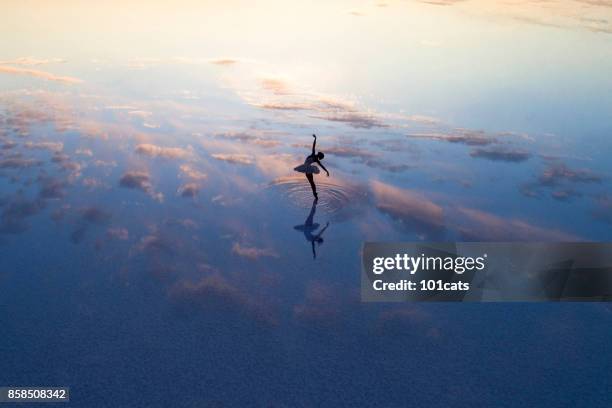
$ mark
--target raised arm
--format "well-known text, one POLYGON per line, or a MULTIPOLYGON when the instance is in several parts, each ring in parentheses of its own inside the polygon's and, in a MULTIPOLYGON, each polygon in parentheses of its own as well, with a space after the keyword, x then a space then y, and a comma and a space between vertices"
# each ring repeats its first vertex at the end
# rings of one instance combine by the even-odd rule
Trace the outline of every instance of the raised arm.
POLYGON ((312 135, 314 139, 312 147, 312 155, 315 155, 316 138, 316 135, 314 134, 312 135))

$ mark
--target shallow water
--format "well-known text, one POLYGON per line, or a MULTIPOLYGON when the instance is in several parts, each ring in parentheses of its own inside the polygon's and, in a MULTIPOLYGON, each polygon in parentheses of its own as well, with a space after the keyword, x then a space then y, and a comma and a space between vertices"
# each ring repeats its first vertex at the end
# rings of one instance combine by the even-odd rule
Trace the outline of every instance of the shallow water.
POLYGON ((310 6, 263 3, 257 8, 186 4, 172 8, 157 3, 123 8, 112 3, 95 7, 65 3, 34 13, 25 5, 5 5, 0 21, 13 39, 0 45, 0 334, 0 385, 70 385, 74 407, 302 406, 603 406, 608 404, 611 308, 605 304, 372 304, 359 302, 360 252, 364 241, 610 241, 610 165, 612 39, 604 22, 585 18, 610 14, 609 6, 580 4, 542 10, 531 3, 490 7, 473 1, 444 6, 413 2, 361 6, 342 2, 310 6), (304 175, 291 170, 309 155, 314 131, 331 176, 315 175, 320 198, 316 204, 304 175), (321 30, 301 30, 306 16, 321 30), (81 24, 67 24, 67 15, 79 16, 81 24))

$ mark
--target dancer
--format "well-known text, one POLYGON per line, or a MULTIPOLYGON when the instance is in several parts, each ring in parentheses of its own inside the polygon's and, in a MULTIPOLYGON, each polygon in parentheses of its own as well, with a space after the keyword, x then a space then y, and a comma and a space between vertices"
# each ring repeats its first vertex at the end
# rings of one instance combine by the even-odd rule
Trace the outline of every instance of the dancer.
POLYGON ((315 153, 316 139, 317 138, 315 134, 313 134, 314 141, 312 147, 312 153, 305 159, 304 163, 294 168, 295 171, 300 172, 305 174, 308 181, 311 187, 315 200, 318 200, 318 195, 317 193, 313 175, 315 174, 319 174, 320 169, 312 163, 315 163, 319 166, 326 172, 329 178, 329 172, 321 162, 324 157, 324 153, 321 152, 315 153))

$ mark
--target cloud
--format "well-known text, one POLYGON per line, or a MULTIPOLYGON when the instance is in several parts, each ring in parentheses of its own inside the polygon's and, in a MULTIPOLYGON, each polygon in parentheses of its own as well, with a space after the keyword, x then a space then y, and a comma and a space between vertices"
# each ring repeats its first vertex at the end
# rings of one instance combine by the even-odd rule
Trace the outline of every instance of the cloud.
POLYGON ((71 235, 71 241, 76 244, 80 243, 84 240, 91 225, 103 225, 109 222, 112 217, 110 213, 101 209, 91 206, 93 207, 85 207, 78 210, 79 218, 76 227, 71 235))
POLYGON ((12 149, 18 145, 16 142, 8 140, 7 140, 3 142, 1 149, 4 150, 8 150, 12 149))
POLYGON ((265 132, 258 132, 252 131, 257 134, 242 132, 227 132, 214 135, 219 138, 229 139, 260 146, 266 148, 275 147, 281 144, 278 140, 274 140, 267 137, 265 132))
POLYGON ((419 2, 440 6, 454 6, 461 7, 462 11, 490 19, 492 15, 495 16, 534 25, 561 29, 580 30, 586 30, 591 32, 608 34, 612 33, 612 26, 609 18, 601 18, 609 15, 609 10, 612 4, 609 0, 581 0, 551 1, 529 0, 510 2, 493 1, 483 2, 456 0, 415 0, 419 2))
POLYGON ((387 214, 397 220, 402 227, 411 229, 415 229, 417 233, 429 237, 434 237, 440 235, 444 230, 444 209, 419 193, 406 189, 401 189, 384 183, 379 181, 371 181, 371 188, 373 195, 376 208, 382 212, 387 214))
POLYGON ((15 75, 22 75, 29 76, 46 80, 59 82, 67 84, 79 84, 83 82, 83 80, 74 77, 66 76, 59 76, 48 72, 32 69, 23 68, 7 66, 0 65, 0 73, 10 74, 15 75))
POLYGON ((599 175, 588 169, 572 169, 561 163, 554 163, 550 165, 543 171, 538 180, 539 184, 545 186, 555 186, 564 182, 575 183, 601 183, 603 178, 599 175))
POLYGON ((136 247, 136 251, 145 253, 150 256, 171 255, 175 253, 176 248, 176 244, 172 241, 161 235, 156 231, 150 234, 143 237, 140 241, 136 247))
POLYGON ((94 177, 85 177, 81 182, 83 185, 91 190, 93 190, 100 187, 108 187, 108 185, 101 180, 94 177))
POLYGON ((132 111, 127 111, 128 115, 142 119, 146 119, 151 117, 153 114, 153 113, 149 111, 139 110, 130 110, 132 111))
POLYGON ((246 292, 238 288, 231 283, 224 277, 219 274, 212 274, 201 279, 195 282, 184 280, 177 283, 169 290, 169 298, 183 308, 196 308, 208 312, 230 313, 256 320, 258 322, 268 325, 272 325, 276 324, 276 320, 270 309, 264 304, 254 298, 246 292))
POLYGON ((361 149, 355 147, 343 146, 337 146, 335 147, 330 147, 325 149, 325 153, 334 156, 354 158, 358 158, 364 160, 370 159, 376 157, 376 155, 370 151, 361 149))
POLYGON ((240 256, 255 260, 261 257, 271 257, 278 258, 279 256, 277 252, 272 249, 268 248, 260 248, 249 246, 242 245, 236 241, 232 247, 232 252, 240 256))
POLYGON ((80 215, 82 220, 86 221, 86 222, 99 225, 103 224, 107 222, 111 219, 111 214, 104 210, 100 209, 96 207, 86 207, 79 210, 80 215))
POLYGON ((136 153, 144 155, 151 157, 158 157, 162 158, 171 159, 185 158, 191 155, 192 151, 181 148, 175 147, 163 147, 151 144, 140 144, 136 146, 135 151, 136 153))
POLYGON ((603 177, 589 169, 584 168, 578 169, 571 168, 564 164, 557 161, 552 161, 541 173, 535 181, 524 184, 520 188, 520 192, 527 197, 539 197, 543 189, 557 189, 550 194, 555 199, 563 201, 573 197, 578 197, 582 194, 573 187, 571 187, 576 185, 599 184, 603 182, 603 177))
POLYGON ((276 95, 290 95, 293 93, 290 89, 289 84, 285 81, 281 79, 275 78, 265 78, 260 81, 261 86, 264 90, 269 91, 276 95))
POLYGON ((120 184, 122 187, 138 189, 147 192, 152 188, 150 181, 150 177, 148 173, 139 171, 126 172, 128 173, 123 174, 120 180, 120 184))
POLYGON ((376 168, 381 170, 395 173, 399 173, 412 168, 414 166, 403 164, 394 164, 387 161, 371 151, 354 147, 342 146, 335 146, 337 147, 326 148, 324 153, 327 155, 350 158, 353 158, 369 167, 376 168))
POLYGON ((376 168, 385 171, 393 173, 401 173, 411 169, 415 169, 413 165, 403 164, 395 164, 389 163, 381 159, 369 159, 364 161, 364 164, 369 167, 376 168))
POLYGON ((423 3, 440 6, 451 6, 464 1, 466 0, 415 0, 421 3, 423 3))
POLYGON ((65 193, 64 190, 67 185, 65 181, 49 177, 39 178, 41 188, 39 192, 39 197, 45 199, 56 199, 64 197, 65 193))
POLYGON ((413 133, 406 135, 411 138, 429 139, 432 140, 443 141, 451 143, 457 143, 472 146, 484 146, 499 142, 496 138, 489 135, 482 131, 469 130, 463 129, 459 129, 450 134, 437 132, 413 133))
POLYGON ((316 115, 310 115, 310 117, 335 122, 339 122, 347 124, 355 128, 362 129, 370 129, 376 127, 386 127, 390 126, 381 121, 375 114, 366 112, 340 112, 338 113, 324 113, 316 115))
POLYGON ((481 158, 494 161, 516 162, 516 163, 525 161, 532 157, 530 153, 524 150, 520 149, 510 149, 503 147, 497 147, 493 148, 489 148, 485 149, 481 148, 473 149, 470 153, 470 157, 481 158))
POLYGON ((0 168, 5 169, 22 169, 37 166, 41 164, 41 162, 35 159, 23 158, 21 154, 15 154, 7 157, 0 158, 0 168))
POLYGON ((8 60, 0 61, 0 65, 22 65, 29 66, 42 65, 52 63, 64 63, 67 61, 61 58, 43 59, 39 59, 31 57, 23 57, 12 60, 8 60))
POLYGON ((121 177, 118 184, 122 187, 133 189, 137 189, 142 191, 150 195, 151 197, 160 201, 163 199, 163 195, 154 191, 151 181, 149 173, 144 171, 126 171, 121 177))
POLYGON ((107 231, 107 236, 110 238, 120 240, 128 240, 129 238, 129 233, 128 229, 119 227, 115 227, 113 228, 109 228, 107 231))
POLYGON ((28 149, 48 150, 52 152, 59 151, 63 150, 63 143, 59 142, 33 142, 27 141, 29 142, 24 143, 24 147, 28 149))
POLYGON ((565 189, 567 190, 556 190, 552 192, 551 193, 551 197, 559 201, 568 201, 573 198, 581 197, 582 195, 581 193, 570 189, 565 189))
POLYGON ((237 59, 227 58, 219 58, 215 59, 208 60, 211 64, 227 66, 225 65, 232 65, 238 63, 238 61, 237 59))
POLYGON ((194 197, 198 195, 200 188, 199 184, 193 183, 187 183, 182 185, 178 188, 177 193, 183 197, 194 197))
POLYGON ((80 155, 91 157, 93 156, 93 153, 91 149, 84 148, 80 148, 75 151, 75 154, 80 155))
POLYGON ((343 309, 339 300, 338 291, 328 285, 321 282, 315 281, 308 284, 305 289, 305 297, 304 302, 293 307, 294 318, 298 321, 302 323, 312 324, 322 326, 332 326, 339 323, 343 309))
POLYGON ((194 168, 190 165, 186 164, 184 164, 179 167, 181 174, 188 178, 192 180, 201 181, 207 179, 208 175, 194 168))
POLYGON ((526 221, 515 219, 507 219, 479 210, 460 207, 456 209, 458 215, 453 219, 458 223, 457 228, 463 239, 470 241, 578 241, 582 240, 578 236, 558 230, 545 228, 536 226, 526 221))
POLYGON ((212 154, 212 157, 218 160, 225 161, 234 164, 247 165, 252 165, 255 161, 253 156, 245 154, 225 154, 219 153, 217 154, 212 154))
POLYGON ((357 129, 385 128, 391 126, 385 121, 389 120, 412 121, 420 121, 422 117, 414 116, 381 114, 375 111, 362 108, 352 100, 331 95, 318 93, 296 87, 283 78, 267 78, 258 80, 259 88, 250 90, 237 89, 238 93, 249 105, 268 110, 303 112, 310 118, 342 123, 357 129))
POLYGON ((79 176, 82 167, 79 163, 72 161, 68 155, 56 150, 51 159, 52 162, 57 164, 61 169, 69 172, 73 178, 79 176))
POLYGON ((39 199, 33 200, 29 200, 19 193, 12 197, 4 204, 0 218, 0 234, 18 234, 25 231, 30 227, 27 223, 27 218, 31 217, 39 213, 44 207, 44 200, 39 199))

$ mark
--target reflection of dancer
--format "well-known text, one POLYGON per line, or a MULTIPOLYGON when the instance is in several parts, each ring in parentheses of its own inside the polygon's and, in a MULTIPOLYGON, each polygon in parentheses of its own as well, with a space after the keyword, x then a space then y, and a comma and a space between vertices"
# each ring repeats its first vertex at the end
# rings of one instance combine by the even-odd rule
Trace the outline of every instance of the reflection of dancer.
POLYGON ((316 139, 316 135, 313 134, 314 141, 312 147, 312 153, 305 159, 304 163, 294 168, 294 170, 300 172, 305 173, 306 177, 309 182, 313 192, 315 199, 318 200, 318 196, 315 185, 314 180, 313 174, 318 174, 320 171, 318 167, 312 164, 314 163, 318 164, 327 174, 329 178, 329 172, 323 165, 320 161, 324 158, 324 153, 320 152, 315 154, 316 139))
POLYGON ((322 237, 323 232, 328 228, 329 222, 326 223, 326 226, 321 229, 317 235, 312 235, 320 227, 319 223, 313 223, 313 219, 316 211, 317 200, 315 199, 313 203, 309 214, 303 225, 294 226, 294 230, 302 231, 307 241, 311 243, 312 247, 313 259, 316 259, 316 255, 315 242, 320 246, 324 241, 322 237))

